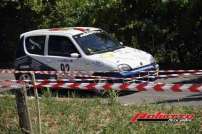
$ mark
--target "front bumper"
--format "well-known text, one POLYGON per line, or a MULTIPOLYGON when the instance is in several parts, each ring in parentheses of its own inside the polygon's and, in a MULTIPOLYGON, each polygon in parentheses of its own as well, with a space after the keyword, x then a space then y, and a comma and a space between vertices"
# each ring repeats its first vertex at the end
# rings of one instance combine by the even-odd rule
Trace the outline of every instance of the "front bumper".
POLYGON ((148 65, 137 68, 134 69, 130 71, 116 72, 108 72, 104 73, 106 72, 100 73, 94 73, 95 76, 100 76, 111 77, 126 78, 141 76, 146 75, 153 75, 158 74, 159 66, 158 64, 154 63, 150 64, 148 64, 148 65), (152 70, 152 73, 148 72, 152 70))
POLYGON ((134 70, 128 71, 120 72, 120 75, 123 77, 132 77, 137 76, 141 74, 142 72, 146 73, 145 72, 153 70, 153 73, 158 73, 159 67, 159 65, 154 63, 151 64, 137 68, 133 69, 134 70))

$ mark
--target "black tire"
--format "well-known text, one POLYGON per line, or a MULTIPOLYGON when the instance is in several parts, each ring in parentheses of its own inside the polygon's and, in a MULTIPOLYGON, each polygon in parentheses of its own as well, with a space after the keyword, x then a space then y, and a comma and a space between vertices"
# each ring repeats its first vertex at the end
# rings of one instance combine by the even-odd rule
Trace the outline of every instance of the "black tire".
MULTIPOLYGON (((15 74, 15 79, 18 80, 30 80, 31 81, 32 80, 31 75, 32 74, 26 73, 21 74, 23 73, 18 73, 20 74, 15 74)), ((27 95, 29 96, 33 96, 34 95, 34 91, 33 88, 29 87, 27 87, 27 95)), ((30 83, 31 83, 31 82, 30 81, 30 83)))

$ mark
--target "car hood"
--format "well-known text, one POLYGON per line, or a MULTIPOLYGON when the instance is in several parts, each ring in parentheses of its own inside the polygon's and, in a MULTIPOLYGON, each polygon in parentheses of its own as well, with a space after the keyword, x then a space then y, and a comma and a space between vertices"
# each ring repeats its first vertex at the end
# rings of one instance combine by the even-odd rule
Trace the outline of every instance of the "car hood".
POLYGON ((121 64, 125 64, 129 65, 132 69, 147 65, 155 62, 155 61, 152 55, 148 53, 141 50, 136 49, 128 47, 126 47, 110 52, 102 53, 100 54, 96 54, 89 56, 92 60, 95 60, 102 63, 110 65, 110 64, 116 66, 116 67, 121 64))

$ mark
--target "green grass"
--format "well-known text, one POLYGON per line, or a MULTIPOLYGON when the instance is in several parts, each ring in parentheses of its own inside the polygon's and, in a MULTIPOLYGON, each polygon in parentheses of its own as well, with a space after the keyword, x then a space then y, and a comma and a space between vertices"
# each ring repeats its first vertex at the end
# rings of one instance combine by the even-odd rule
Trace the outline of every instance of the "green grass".
MULTIPOLYGON (((43 97, 40 101, 42 124, 42 130, 43 134, 71 134, 75 133, 84 134, 92 134, 96 133, 107 134, 131 134, 135 133, 140 134, 148 134, 146 133, 155 134, 180 134, 178 133, 187 134, 197 134, 202 133, 202 108, 177 106, 151 104, 147 105, 137 106, 124 106, 117 103, 111 98, 110 104, 103 103, 100 98, 91 99, 83 98, 85 99, 72 98, 60 100, 56 100, 56 98, 48 97, 43 97), (168 123, 164 122, 162 123, 154 122, 138 122, 134 124, 130 124, 130 119, 136 112, 148 112, 149 114, 153 114, 157 112, 172 113, 195 114, 193 121, 178 125, 174 123, 168 123)), ((15 107, 15 99, 7 96, 5 97, 0 97, 0 134, 16 134, 21 133, 18 124, 18 120, 17 113, 15 107)), ((37 120, 35 110, 35 105, 34 100, 29 100, 29 108, 31 116, 34 133, 37 134, 37 120)))

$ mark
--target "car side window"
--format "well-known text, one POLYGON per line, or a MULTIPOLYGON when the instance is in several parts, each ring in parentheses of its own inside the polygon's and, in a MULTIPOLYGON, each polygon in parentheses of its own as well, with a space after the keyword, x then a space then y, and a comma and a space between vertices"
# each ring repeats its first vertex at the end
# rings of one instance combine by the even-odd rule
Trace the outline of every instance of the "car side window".
POLYGON ((57 56, 61 56, 70 57, 70 54, 73 53, 78 53, 78 51, 74 45, 68 37, 60 36, 49 36, 48 51, 48 55, 57 56))
POLYGON ((44 51, 45 41, 46 36, 29 36, 31 37, 27 37, 25 41, 25 45, 28 52, 31 54, 44 55, 44 51))

